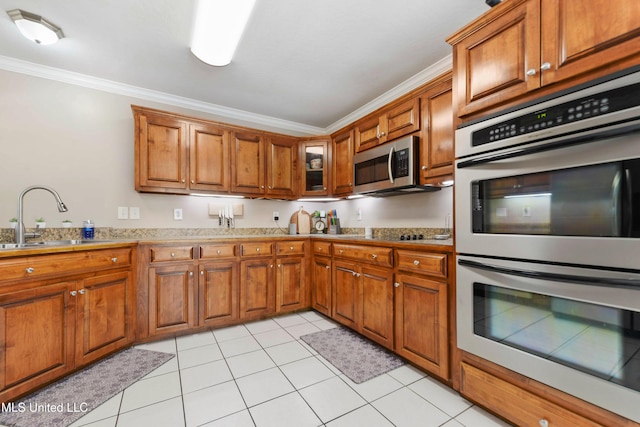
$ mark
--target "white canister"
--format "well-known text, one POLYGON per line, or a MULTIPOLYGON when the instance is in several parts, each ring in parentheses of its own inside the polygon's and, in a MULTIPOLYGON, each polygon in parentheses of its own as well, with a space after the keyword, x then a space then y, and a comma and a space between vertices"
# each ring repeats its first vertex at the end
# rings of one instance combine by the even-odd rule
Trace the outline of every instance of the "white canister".
POLYGON ((294 223, 290 223, 289 226, 289 233, 290 235, 294 235, 297 234, 297 225, 294 223))

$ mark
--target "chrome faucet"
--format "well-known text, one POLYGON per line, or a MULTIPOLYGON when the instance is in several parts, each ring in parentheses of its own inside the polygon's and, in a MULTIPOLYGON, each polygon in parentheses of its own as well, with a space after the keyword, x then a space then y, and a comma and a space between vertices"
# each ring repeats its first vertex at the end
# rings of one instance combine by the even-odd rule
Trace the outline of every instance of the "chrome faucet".
POLYGON ((50 192, 55 198, 58 205, 59 212, 66 212, 68 209, 57 192, 53 189, 49 187, 40 185, 36 185, 25 188, 20 194, 18 198, 18 222, 15 229, 15 242, 18 244, 25 244, 25 237, 39 237, 39 234, 35 233, 26 233, 23 218, 23 200, 26 193, 36 189, 44 190, 50 192))

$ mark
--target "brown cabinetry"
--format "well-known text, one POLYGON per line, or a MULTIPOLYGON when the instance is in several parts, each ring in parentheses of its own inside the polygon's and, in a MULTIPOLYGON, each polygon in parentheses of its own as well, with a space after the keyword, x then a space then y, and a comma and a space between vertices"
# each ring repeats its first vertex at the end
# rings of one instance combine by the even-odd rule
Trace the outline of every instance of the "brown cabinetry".
POLYGON ((449 360, 448 301, 448 255, 405 250, 396 250, 397 263, 395 303, 396 328, 395 335, 395 348, 397 353, 432 373, 444 379, 449 379, 449 360))
POLYGON ((231 192, 236 193, 259 195, 265 194, 265 186, 264 182, 265 176, 264 168, 265 164, 264 143, 262 136, 257 134, 235 132, 232 136, 232 147, 231 151, 232 167, 232 179, 231 192))
POLYGON ((379 266, 392 266, 392 252, 390 248, 341 244, 334 244, 334 252, 332 290, 332 313, 335 320, 348 326, 374 341, 388 348, 393 349, 393 271, 389 268, 383 268, 379 266))
POLYGON ((0 401, 7 402, 40 386, 54 380, 79 367, 126 346, 133 341, 135 333, 133 322, 134 296, 132 248, 121 248, 8 258, 0 260, 0 270, 7 266, 9 274, 0 280, 0 322, 2 326, 0 337, 0 401))
POLYGON ((448 42, 452 44, 455 64, 454 79, 457 113, 461 117, 513 101, 523 100, 529 92, 570 80, 575 80, 572 84, 637 64, 640 57, 640 4, 633 0, 613 2, 602 0, 579 2, 548 0, 513 0, 499 5, 449 38, 448 42))
POLYGON ((149 295, 149 331, 150 335, 179 332, 196 326, 197 322, 195 278, 195 266, 191 263, 181 263, 176 265, 153 267, 149 269, 148 291, 149 295))
POLYGON ((419 130, 420 128, 420 99, 416 97, 407 101, 366 118, 356 124, 355 131, 355 151, 360 152, 419 130))
POLYGON ((301 184, 299 190, 300 196, 325 196, 329 194, 329 155, 328 156, 329 142, 325 139, 303 141, 299 143, 301 184))
POLYGON ((166 113, 147 110, 139 107, 133 107, 135 122, 135 189, 139 191, 177 193, 187 193, 191 190, 229 192, 229 136, 227 131, 219 127, 193 121, 166 113))
POLYGON ((432 86, 420 97, 422 120, 420 160, 421 170, 421 184, 431 184, 442 182, 444 176, 453 179, 454 142, 454 131, 451 82, 451 78, 448 73, 445 80, 432 86))
POLYGON ((350 195, 353 191, 353 146, 354 134, 352 129, 337 135, 332 138, 332 158, 331 165, 332 177, 331 181, 332 189, 332 195, 337 196, 350 195))
POLYGON ((273 197, 293 198, 297 196, 298 190, 298 176, 297 172, 298 154, 298 148, 297 141, 291 138, 277 137, 272 137, 267 140, 267 162, 266 166, 267 174, 267 186, 266 195, 273 197))

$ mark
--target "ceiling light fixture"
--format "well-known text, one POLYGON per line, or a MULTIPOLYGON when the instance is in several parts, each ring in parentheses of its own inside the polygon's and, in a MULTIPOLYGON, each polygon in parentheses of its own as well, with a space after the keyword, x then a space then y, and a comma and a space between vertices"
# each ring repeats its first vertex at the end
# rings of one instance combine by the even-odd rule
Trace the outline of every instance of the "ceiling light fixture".
POLYGON ((46 45, 53 44, 64 37, 62 29, 40 16, 35 14, 18 9, 15 9, 7 12, 18 28, 23 36, 38 44, 46 45))
POLYGON ((195 22, 191 48, 192 53, 202 61, 212 66, 224 66, 230 63, 253 8, 255 0, 197 0, 195 22))

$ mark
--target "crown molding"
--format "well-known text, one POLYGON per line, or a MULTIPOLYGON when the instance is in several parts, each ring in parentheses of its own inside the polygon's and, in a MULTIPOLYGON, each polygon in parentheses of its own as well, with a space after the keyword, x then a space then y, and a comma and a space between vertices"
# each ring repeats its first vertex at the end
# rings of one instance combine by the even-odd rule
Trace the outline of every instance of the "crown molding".
POLYGON ((439 61, 364 105, 341 119, 324 128, 289 121, 214 104, 143 88, 47 66, 0 55, 0 69, 111 93, 188 109, 205 113, 308 135, 323 135, 330 134, 346 126, 369 113, 389 103, 451 69, 452 65, 452 55, 448 56, 439 61))
POLYGON ((344 117, 328 126, 325 131, 328 135, 343 128, 370 113, 380 108, 439 76, 452 69, 452 54, 449 55, 413 76, 386 92, 344 117))
POLYGON ((0 55, 0 69, 33 76, 102 91, 189 109, 219 116, 248 122, 309 135, 325 134, 325 129, 300 123, 280 119, 192 99, 103 79, 65 70, 24 61, 0 55))

